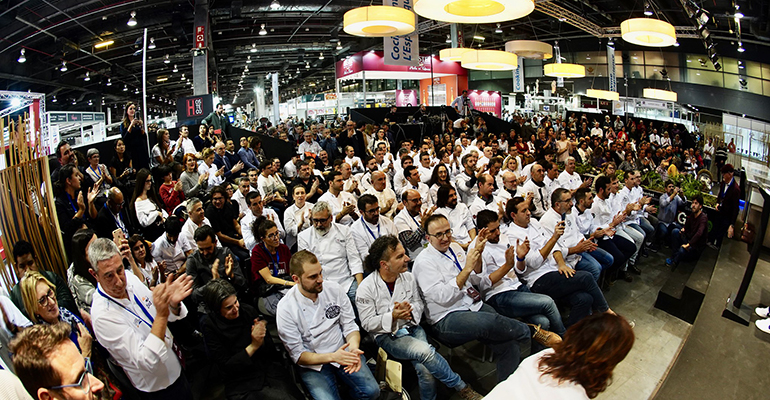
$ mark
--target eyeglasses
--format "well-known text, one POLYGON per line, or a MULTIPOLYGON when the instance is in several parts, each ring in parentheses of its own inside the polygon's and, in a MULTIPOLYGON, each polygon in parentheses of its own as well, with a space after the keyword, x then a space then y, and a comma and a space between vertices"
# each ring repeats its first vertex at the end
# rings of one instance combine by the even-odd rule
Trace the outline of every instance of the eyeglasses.
POLYGON ((224 200, 224 197, 220 196, 216 197, 212 197, 211 201, 219 201, 224 200))
POLYGON ((452 233, 452 229, 450 229, 444 232, 439 232, 435 234, 428 234, 428 236, 430 236, 434 237, 438 239, 449 238, 451 238, 452 233))
POLYGON ((268 234, 267 233, 266 238, 273 240, 278 239, 279 237, 279 232, 273 232, 275 233, 268 234))
POLYGON ((327 222, 331 217, 331 215, 327 216, 329 217, 323 218, 314 218, 313 217, 312 222, 316 224, 321 224, 327 222))
POLYGON ((91 374, 93 374, 93 370, 90 358, 86 357, 85 360, 85 369, 78 379, 77 383, 50 387, 47 389, 53 390, 57 390, 72 387, 78 388, 82 389, 84 394, 90 393, 90 379, 87 377, 91 374))
POLYGON ((49 288, 48 292, 42 297, 38 300, 38 304, 44 308, 47 304, 48 306, 49 301, 53 301, 56 299, 55 294, 52 289, 49 288))

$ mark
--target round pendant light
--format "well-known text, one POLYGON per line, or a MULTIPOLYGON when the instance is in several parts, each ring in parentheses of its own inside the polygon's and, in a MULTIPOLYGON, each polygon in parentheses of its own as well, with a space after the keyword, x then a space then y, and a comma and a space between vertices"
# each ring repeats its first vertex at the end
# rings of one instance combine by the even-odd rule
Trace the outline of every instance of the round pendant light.
POLYGON ((574 78, 578 78, 585 77, 585 67, 581 65, 576 64, 562 63, 552 63, 544 65, 544 75, 551 77, 574 78))
POLYGON ((619 100, 619 94, 618 92, 602 90, 594 89, 587 89, 586 96, 605 100, 612 100, 616 101, 619 100))
POLYGON ((465 48, 448 48, 446 49, 441 49, 439 53, 439 59, 442 61, 453 61, 460 62, 462 55, 470 51, 474 51, 473 49, 465 48))
POLYGON ((643 97, 647 98, 661 100, 666 101, 677 102, 678 96, 676 92, 658 89, 650 88, 643 88, 643 97))
POLYGON ((520 57, 531 59, 550 59, 553 55, 553 48, 550 44, 538 41, 522 40, 506 41, 505 47, 505 51, 513 53, 520 57))
POLYGON ((446 22, 465 23, 491 23, 507 21, 524 17, 533 12, 535 6, 533 0, 415 0, 413 11, 425 18, 446 22))
POLYGON ((500 71, 511 70, 516 69, 518 61, 516 55, 508 52, 497 50, 472 50, 463 54, 461 58, 461 64, 463 68, 477 70, 500 71))
POLYGON ((415 16, 413 12, 400 7, 384 6, 368 6, 357 8, 350 10, 344 14, 344 31, 350 35, 368 37, 382 37, 406 35, 412 33, 415 29, 415 16))
POLYGON ((632 18, 621 22, 621 37, 627 42, 641 46, 654 47, 665 47, 674 45, 677 41, 675 27, 664 21, 648 18, 632 18))

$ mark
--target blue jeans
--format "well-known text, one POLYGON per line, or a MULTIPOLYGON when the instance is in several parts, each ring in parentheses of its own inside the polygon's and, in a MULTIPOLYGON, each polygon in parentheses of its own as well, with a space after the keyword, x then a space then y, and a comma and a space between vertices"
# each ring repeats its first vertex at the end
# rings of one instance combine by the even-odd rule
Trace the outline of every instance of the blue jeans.
POLYGON ((467 385, 458 374, 453 371, 446 360, 428 343, 425 331, 419 326, 408 327, 408 335, 398 337, 388 334, 378 335, 375 339, 378 345, 391 356, 397 359, 411 361, 416 371, 419 381, 420 398, 426 400, 436 400, 436 378, 447 386, 458 391, 464 389, 467 385))
POLYGON ((562 337, 566 330, 557 307, 553 300, 548 296, 531 292, 527 286, 522 284, 515 290, 510 290, 496 294, 487 301, 498 313, 510 318, 518 318, 522 317, 530 323, 538 325, 542 328, 554 332, 562 337))
POLYGON ((683 248, 682 245, 687 243, 690 241, 680 232, 680 228, 674 228, 671 234, 671 248, 674 249, 671 259, 673 264, 676 265, 680 262, 683 261, 695 260, 699 258, 700 252, 697 248, 690 247, 689 250, 683 248))
POLYGON ((634 243, 618 235, 614 235, 611 239, 603 240, 598 240, 598 247, 609 253, 613 258, 613 262, 608 273, 613 273, 622 269, 625 264, 636 250, 634 243))
POLYGON ((477 313, 469 310, 451 312, 433 326, 438 340, 452 347, 461 345, 473 340, 478 340, 491 348, 497 360, 497 378, 500 383, 509 377, 518 367, 520 360, 520 345, 528 346, 530 341, 530 330, 526 324, 499 314, 490 306, 485 304, 477 313))
POLYGON ((339 400, 340 396, 337 387, 337 380, 340 380, 350 388, 350 397, 354 399, 364 399, 373 400, 378 398, 380 393, 379 386, 371 371, 367 366, 365 357, 361 355, 361 369, 357 372, 350 374, 346 373, 342 367, 336 367, 330 364, 325 364, 320 371, 317 371, 302 367, 300 367, 300 376, 311 395, 316 400, 339 400))
POLYGON ((574 269, 588 272, 593 276, 594 280, 598 282, 602 270, 608 268, 613 264, 614 260, 613 256, 609 253, 601 248, 598 248, 593 251, 580 253, 581 259, 576 265, 574 269))
POLYGON ((556 301, 561 299, 565 299, 569 301, 572 306, 569 317, 565 325, 570 326, 576 323, 585 317, 591 314, 592 310, 603 312, 607 311, 609 307, 601 291, 591 275, 584 271, 576 271, 572 277, 568 278, 557 271, 552 271, 542 276, 536 280, 531 288, 532 292, 548 295, 556 301))
POLYGON ((663 222, 659 222, 657 228, 657 240, 659 244, 662 240, 664 242, 669 239, 669 235, 671 234, 674 229, 681 229, 681 225, 676 222, 670 222, 667 227, 663 222))

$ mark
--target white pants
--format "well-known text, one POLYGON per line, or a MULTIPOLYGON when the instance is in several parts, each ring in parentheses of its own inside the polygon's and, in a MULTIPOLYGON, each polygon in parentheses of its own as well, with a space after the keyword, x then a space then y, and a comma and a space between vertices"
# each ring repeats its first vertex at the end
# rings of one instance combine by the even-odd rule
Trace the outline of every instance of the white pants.
MULTIPOLYGON (((628 260, 630 264, 635 264, 638 255, 644 241, 644 235, 635 229, 628 227, 624 227, 622 228, 616 227, 616 234, 634 243, 636 247, 636 250, 632 256, 628 260)), ((626 271, 628 263, 624 269, 626 271)))

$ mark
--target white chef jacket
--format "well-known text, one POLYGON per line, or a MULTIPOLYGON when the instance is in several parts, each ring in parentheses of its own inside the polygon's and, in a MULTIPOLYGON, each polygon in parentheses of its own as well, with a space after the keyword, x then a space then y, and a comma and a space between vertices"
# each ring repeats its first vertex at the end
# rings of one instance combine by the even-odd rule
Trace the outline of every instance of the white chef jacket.
POLYGON ((404 176, 404 172, 403 168, 395 173, 393 180, 393 188, 398 197, 400 197, 403 195, 403 191, 406 189, 409 184, 407 180, 406 180, 404 176))
POLYGON ((411 272, 403 272, 397 276, 392 295, 379 272, 373 272, 363 280, 356 293, 356 304, 363 329, 376 337, 385 334, 395 334, 400 328, 419 325, 424 307, 422 300, 419 294, 415 278, 411 272), (412 320, 397 319, 394 324, 392 313, 395 302, 403 302, 407 300, 412 307, 412 320))
POLYGON ((570 190, 575 190, 579 189, 583 182, 578 173, 574 171, 571 175, 565 170, 558 176, 558 180, 560 187, 570 190))
MULTIPOLYGON (((172 350, 173 336, 170 330, 166 328, 164 341, 151 333, 152 322, 143 311, 142 307, 154 318, 156 312, 151 291, 133 274, 125 272, 128 299, 112 298, 104 292, 100 284, 97 287, 98 291, 94 294, 91 311, 94 332, 97 340, 108 350, 110 354, 123 369, 135 388, 144 392, 156 392, 167 388, 178 379, 182 371, 181 363, 172 350), (137 298, 141 302, 141 306, 136 302, 137 298)), ((178 316, 170 311, 168 322, 173 322, 186 317, 188 312, 184 303, 180 303, 180 312, 178 316)))
POLYGON ((380 212, 381 216, 384 216, 392 219, 398 206, 398 202, 394 191, 386 187, 384 190, 380 191, 375 190, 373 186, 366 190, 365 194, 370 194, 376 197, 378 201, 380 208, 380 212), (394 199, 390 208, 385 208, 386 204, 390 199, 394 199))
MULTIPOLYGON (((508 239, 507 235, 501 233, 499 239, 498 243, 487 242, 482 255, 482 272, 478 274, 480 278, 479 289, 483 296, 486 302, 495 295, 506 291, 515 290, 522 285, 515 272, 515 267, 493 285, 490 278, 491 274, 500 268, 505 264, 505 252, 511 245, 508 239)), ((469 251, 475 247, 476 241, 469 246, 469 251)))
POLYGON ((167 233, 164 233, 156 239, 151 248, 151 253, 154 260, 158 263, 165 261, 166 263, 166 270, 169 272, 174 272, 181 268, 185 263, 187 258, 186 253, 189 251, 194 250, 193 244, 187 241, 188 240, 180 235, 174 245, 169 242, 167 237, 167 233))
POLYGON ((476 177, 468 175, 467 172, 464 171, 455 177, 455 187, 457 190, 458 200, 466 205, 470 205, 475 198, 478 197, 478 187, 476 177), (474 182, 469 188, 468 185, 470 181, 474 182))
MULTIPOLYGON (((199 227, 198 225, 189 218, 188 218, 182 228, 182 230, 180 233, 180 237, 184 237, 191 245, 195 243, 194 237, 194 233, 199 227)), ((202 224, 200 227, 205 226, 211 227, 211 223, 205 215, 202 224)), ((222 247, 221 241, 217 241, 217 247, 222 247)))
MULTIPOLYGON (((619 211, 625 209, 627 205, 635 202, 634 197, 631 191, 628 187, 624 186, 623 188, 618 191, 614 200, 615 207, 617 207, 619 211)), ((641 210, 639 211, 632 211, 623 224, 625 226, 634 223, 638 224, 640 219, 641 210)))
POLYGON ((551 237, 546 235, 545 230, 541 227, 539 222, 533 219, 525 229, 512 222, 505 227, 505 232, 508 236, 510 242, 515 244, 516 240, 523 241, 528 238, 530 242, 530 250, 525 257, 525 263, 527 267, 522 276, 530 288, 538 278, 547 273, 558 270, 558 266, 553 256, 554 251, 560 251, 564 254, 563 249, 559 247, 558 242, 545 260, 539 252, 545 245, 551 237))
POLYGON ((585 390, 581 385, 572 381, 560 381, 551 375, 545 374, 541 371, 539 363, 546 354, 554 353, 553 349, 549 348, 522 360, 516 371, 505 380, 499 383, 484 399, 489 400, 532 399, 567 400, 589 400, 585 390))
POLYGON ((535 211, 531 213, 533 217, 538 218, 542 216, 550 207, 550 194, 548 193, 548 189, 546 185, 540 186, 536 185, 535 182, 530 179, 517 189, 517 195, 526 198, 528 192, 532 192, 534 195, 532 201, 535 206, 535 211))
POLYGON ((207 166, 205 162, 201 162, 198 168, 198 171, 201 175, 205 173, 209 173, 208 183, 208 187, 212 187, 217 186, 221 184, 225 181, 224 176, 217 176, 216 173, 219 169, 217 165, 212 162, 211 166, 207 166))
MULTIPOLYGON (((594 217, 591 211, 591 209, 587 209, 581 214, 577 207, 573 205, 572 213, 575 217, 576 225, 582 236, 586 237, 590 236, 595 230, 592 230, 594 217)), ((601 238, 604 239, 605 235, 601 238)))
POLYGON ((451 228, 453 232, 452 235, 455 240, 459 243, 465 244, 470 242, 472 240, 469 233, 471 229, 475 229, 473 218, 468 208, 465 204, 458 202, 455 208, 453 209, 446 207, 439 208, 434 211, 434 215, 438 214, 443 215, 448 219, 451 228))
POLYGON ((433 325, 438 322, 451 312, 458 311, 478 311, 483 305, 482 301, 474 302, 467 292, 474 282, 478 284, 479 278, 476 274, 471 274, 462 289, 458 288, 456 278, 460 271, 465 266, 466 254, 459 245, 454 242, 450 244, 450 249, 454 252, 454 257, 448 249, 446 253, 441 253, 431 245, 421 252, 415 261, 413 272, 425 303, 425 315, 428 322, 433 325), (455 256, 460 268, 455 263, 455 256))
POLYGON ((354 155, 352 158, 350 158, 346 156, 344 160, 345 162, 351 166, 351 169, 354 174, 360 173, 364 172, 365 168, 360 158, 354 155), (355 166, 353 165, 356 164, 355 166))
POLYGON ((609 199, 602 199, 598 196, 596 196, 590 211, 594 216, 591 228, 592 232, 599 228, 608 229, 612 221, 616 214, 613 210, 609 199))
MULTIPOLYGON (((332 281, 324 280, 323 288, 315 302, 304 296, 299 290, 298 286, 292 287, 280 301, 277 307, 276 319, 279 336, 294 363, 297 363, 302 353, 307 352, 321 354, 334 352, 345 344, 348 335, 359 330, 354 320, 355 316, 351 303, 347 296, 347 290, 332 281)), ((299 365, 319 372, 324 365, 299 365)), ((341 366, 336 363, 330 363, 336 367, 341 366)))
MULTIPOLYGON (((257 217, 253 213, 250 209, 249 209, 240 222, 245 247, 250 253, 260 240, 255 237, 253 231, 253 224, 257 217)), ((280 239, 283 241, 286 237, 286 233, 280 221, 280 218, 274 210, 269 208, 263 207, 262 216, 268 218, 272 217, 273 223, 274 221, 278 230, 280 239)))
POLYGON ((373 225, 365 221, 363 217, 358 219, 357 221, 350 226, 350 232, 354 240, 355 245, 362 260, 368 255, 371 244, 378 238, 387 235, 392 235, 397 236, 395 225, 389 218, 383 216, 379 216, 377 225, 373 225))
POLYGON ((341 191, 338 196, 334 196, 331 192, 327 191, 323 195, 319 197, 318 202, 323 201, 328 203, 331 209, 333 218, 335 218, 335 222, 350 226, 356 221, 351 215, 345 215, 341 221, 336 221, 335 216, 342 211, 345 202, 347 202, 355 207, 357 201, 353 195, 349 192, 341 191))
MULTIPOLYGON (((396 216, 393 221, 397 234, 400 234, 406 231, 413 232, 421 228, 421 216, 419 215, 412 217, 404 207, 396 216)), ((414 260, 428 244, 428 241, 423 237, 421 241, 421 246, 413 251, 405 249, 411 260, 414 260)))
MULTIPOLYGON (((565 215, 565 229, 564 233, 557 242, 561 248, 567 249, 567 253, 563 253, 565 263, 572 268, 583 258, 580 254, 574 254, 568 255, 568 249, 577 245, 584 237, 580 232, 576 219, 575 213, 569 213, 565 215)), ((539 221, 541 226, 549 237, 553 235, 556 224, 561 221, 561 216, 551 207, 543 216, 539 221)))
MULTIPOLYGON (((432 205, 436 204, 437 200, 437 193, 440 187, 441 187, 438 183, 434 183, 430 188, 431 205, 432 205)), ((457 190, 454 181, 453 181, 451 176, 450 175, 449 186, 451 186, 457 193, 457 190)))
POLYGON ((356 246, 348 227, 343 225, 332 222, 329 231, 323 236, 319 235, 315 228, 306 229, 298 235, 298 250, 307 250, 313 253, 318 259, 323 269, 323 275, 326 280, 338 283, 346 293, 354 280, 354 275, 359 273, 363 274, 362 260, 357 252, 356 246))
POLYGON ((499 212, 499 207, 498 203, 505 201, 501 198, 493 195, 490 202, 488 203, 483 199, 479 196, 476 197, 469 207, 469 211, 474 221, 475 221, 477 216, 480 211, 484 210, 488 210, 497 213, 499 212))
POLYGON ((433 198, 431 195, 431 190, 426 184, 422 182, 418 182, 418 185, 416 187, 412 185, 407 181, 405 185, 402 189, 402 195, 407 190, 415 190, 419 192, 421 196, 422 204, 421 208, 423 211, 426 210, 434 204, 433 198))
POLYGON ((434 166, 432 164, 430 168, 423 167, 421 163, 420 165, 419 162, 417 165, 418 171, 420 175, 421 182, 426 183, 431 179, 434 166))
POLYGON ((295 203, 288 207, 284 214, 284 225, 286 233, 286 245, 291 248, 297 243, 297 237, 298 233, 312 226, 311 217, 311 210, 314 204, 307 202, 302 208, 298 208, 295 203), (300 230, 299 223, 301 214, 304 214, 304 218, 303 225, 300 230))

